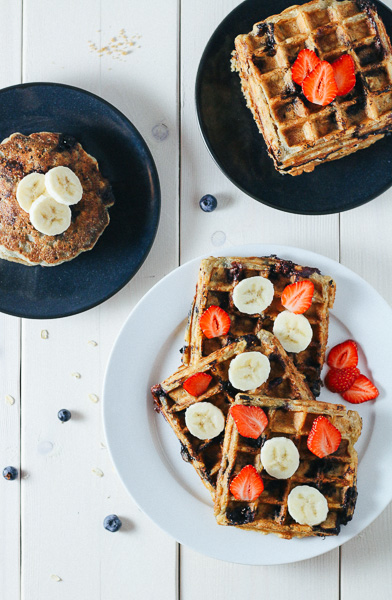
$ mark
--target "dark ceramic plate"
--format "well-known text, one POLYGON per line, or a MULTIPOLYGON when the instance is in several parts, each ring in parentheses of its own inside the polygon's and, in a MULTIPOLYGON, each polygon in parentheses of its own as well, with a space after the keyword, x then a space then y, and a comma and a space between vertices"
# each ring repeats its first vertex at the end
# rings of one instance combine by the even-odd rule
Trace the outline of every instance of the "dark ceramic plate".
MULTIPOLYGON (((238 34, 249 32, 255 23, 281 11, 298 2, 290 0, 247 0, 233 10, 221 23, 211 37, 201 58, 196 81, 196 102, 199 124, 207 146, 216 162, 228 178, 245 193, 259 201, 277 209, 300 214, 330 214, 354 208, 363 204, 383 193, 392 183, 392 137, 386 137, 367 148, 342 159, 317 166, 313 172, 294 177, 280 174, 274 168, 272 159, 268 156, 266 146, 242 95, 238 74, 230 71, 230 56, 234 46, 234 39, 238 34)), ((392 11, 383 4, 375 0, 378 11, 385 24, 388 33, 392 34, 392 11)))
POLYGON ((81 312, 101 303, 121 289, 135 274, 145 259, 152 245, 158 225, 160 210, 160 193, 159 180, 154 162, 144 140, 130 121, 114 107, 100 98, 86 91, 66 85, 47 83, 34 83, 15 86, 0 90, 0 141, 16 131, 25 134, 42 131, 51 131, 71 134, 80 142, 86 151, 97 159, 102 173, 111 182, 116 202, 109 210, 111 221, 94 248, 71 261, 55 267, 30 267, 0 259, 0 311, 20 317, 35 318, 57 318, 81 312))

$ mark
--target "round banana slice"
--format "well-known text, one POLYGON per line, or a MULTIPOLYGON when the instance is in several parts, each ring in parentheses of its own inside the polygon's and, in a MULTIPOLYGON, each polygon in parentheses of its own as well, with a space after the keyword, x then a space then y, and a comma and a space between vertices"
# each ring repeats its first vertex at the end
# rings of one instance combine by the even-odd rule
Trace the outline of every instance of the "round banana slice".
POLYGON ((301 314, 295 314, 287 310, 286 310, 279 313, 275 320, 273 328, 273 332, 287 352, 292 352, 297 353, 306 349, 312 340, 313 332, 310 324, 307 318, 301 314))
POLYGON ((24 177, 18 184, 16 192, 16 198, 20 206, 24 211, 29 212, 33 203, 38 197, 44 193, 45 189, 45 176, 42 174, 33 172, 24 177))
POLYGON ((298 523, 302 525, 307 525, 314 526, 320 524, 327 518, 328 510, 328 504, 326 498, 315 488, 303 484, 292 489, 288 497, 288 511, 292 518, 298 523))
POLYGON ((211 439, 219 435, 223 431, 225 424, 225 418, 223 412, 216 406, 209 402, 198 402, 191 405, 186 409, 185 418, 186 426, 191 434, 201 440, 211 439))
POLYGON ((278 479, 286 479, 292 476, 298 469, 300 459, 298 450, 297 448, 291 439, 284 437, 277 437, 269 439, 265 442, 260 452, 261 463, 269 475, 278 479))
POLYGON ((228 374, 229 380, 233 387, 239 390, 244 391, 254 390, 264 383, 268 378, 270 371, 270 363, 268 357, 258 352, 252 351, 254 352, 245 352, 237 355, 230 363, 228 374))
POLYGON ((270 280, 261 276, 254 276, 243 280, 236 285, 233 291, 233 302, 238 310, 246 314, 254 314, 263 312, 272 302, 274 295, 274 287, 270 280))
POLYGON ((66 205, 58 203, 50 196, 43 194, 32 204, 30 211, 30 220, 35 229, 44 234, 49 235, 58 235, 64 232, 70 226, 71 220, 71 209, 66 205))
POLYGON ((81 200, 83 193, 83 189, 80 181, 77 175, 70 169, 64 166, 60 166, 50 169, 45 176, 45 184, 48 194, 54 198, 57 202, 68 205, 73 205, 77 203, 81 200))

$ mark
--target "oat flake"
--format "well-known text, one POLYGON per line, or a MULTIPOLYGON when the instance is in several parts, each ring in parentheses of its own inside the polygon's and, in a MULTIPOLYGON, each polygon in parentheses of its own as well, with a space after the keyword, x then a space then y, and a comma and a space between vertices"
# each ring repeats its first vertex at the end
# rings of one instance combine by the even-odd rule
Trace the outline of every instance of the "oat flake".
POLYGON ((52 580, 58 582, 62 581, 60 577, 57 575, 52 574, 51 577, 52 580))
POLYGON ((15 400, 11 395, 7 395, 5 396, 5 400, 10 406, 14 405, 15 401, 15 400))
POLYGON ((92 402, 97 403, 99 401, 99 397, 95 394, 89 394, 89 398, 92 402))
POLYGON ((48 339, 49 335, 49 332, 46 330, 42 330, 41 333, 41 338, 44 339, 48 339))
POLYGON ((73 372, 75 373, 72 373, 72 377, 77 378, 75 379, 79 379, 81 378, 81 374, 77 372, 73 372))
POLYGON ((93 467, 92 472, 99 477, 103 477, 104 475, 103 471, 101 469, 97 468, 94 468, 93 467))

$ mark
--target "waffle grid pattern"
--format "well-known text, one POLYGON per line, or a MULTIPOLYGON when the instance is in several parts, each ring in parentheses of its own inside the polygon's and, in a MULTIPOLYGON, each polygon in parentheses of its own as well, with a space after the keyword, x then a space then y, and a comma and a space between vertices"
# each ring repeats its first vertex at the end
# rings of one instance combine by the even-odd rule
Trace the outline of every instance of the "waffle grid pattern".
MULTIPOLYGON (((365 2, 327 0, 316 0, 301 6, 294 6, 262 22, 255 24, 251 33, 236 37, 236 49, 233 61, 234 68, 240 72, 244 93, 278 169, 284 170, 293 166, 293 174, 315 168, 311 161, 317 159, 319 154, 332 155, 345 140, 348 151, 353 138, 360 144, 370 143, 376 139, 366 139, 366 135, 379 133, 384 134, 383 128, 392 129, 392 60, 391 45, 384 26, 372 4, 365 2), (332 62, 344 54, 348 54, 353 58, 356 74, 356 86, 349 94, 337 98, 330 104, 324 107, 309 103, 291 77, 291 66, 303 48, 314 50, 320 59, 332 62)), ((345 154, 345 148, 340 148, 340 154, 337 158, 345 154)))
POLYGON ((314 269, 297 265, 274 257, 248 258, 233 257, 229 258, 215 258, 211 257, 201 262, 196 293, 187 328, 183 360, 184 364, 195 364, 203 357, 220 348, 241 335, 255 334, 262 329, 272 331, 274 319, 284 309, 280 300, 281 294, 286 286, 301 279, 310 279, 314 284, 315 288, 312 305, 304 314, 311 324, 313 331, 313 339, 308 348, 298 354, 290 353, 290 356, 300 373, 304 375, 313 395, 318 396, 320 391, 320 374, 324 361, 328 335, 329 310, 333 305, 335 293, 335 282, 329 277, 322 276, 314 269), (247 315, 237 310, 232 300, 233 288, 244 278, 259 275, 270 279, 274 286, 274 298, 272 304, 261 314, 247 315), (199 325, 200 316, 210 305, 218 305, 230 315, 231 326, 227 336, 209 339, 205 337, 199 325))
POLYGON ((338 535, 341 524, 345 524, 352 518, 357 494, 356 490, 357 454, 353 446, 361 433, 361 419, 355 411, 346 411, 344 406, 319 402, 295 401, 289 399, 267 398, 266 396, 238 394, 235 403, 260 406, 268 416, 268 424, 255 447, 254 440, 250 440, 239 435, 233 419, 229 414, 226 428, 221 469, 219 474, 215 499, 215 512, 218 523, 222 525, 233 525, 246 529, 258 530, 263 533, 274 533, 288 539, 293 537, 338 535), (296 473, 288 480, 279 480, 270 476, 263 470, 260 458, 260 448, 268 438, 285 436, 293 441, 297 447, 300 455, 300 464, 296 473), (288 513, 287 500, 290 491, 298 485, 310 485, 316 487, 327 499, 329 511, 326 520, 318 526, 312 527, 296 523, 288 513), (314 419, 321 415, 325 416, 342 432, 342 439, 338 450, 332 455, 321 459, 312 454, 307 448, 307 439, 314 419), (265 488, 259 498, 252 502, 237 501, 230 493, 230 482, 247 463, 253 465, 262 477, 265 488))

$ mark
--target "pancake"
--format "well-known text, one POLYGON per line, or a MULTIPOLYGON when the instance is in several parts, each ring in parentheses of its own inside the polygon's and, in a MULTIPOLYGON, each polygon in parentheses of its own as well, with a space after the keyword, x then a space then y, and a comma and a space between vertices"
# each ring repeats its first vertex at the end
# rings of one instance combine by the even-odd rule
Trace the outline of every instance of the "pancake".
POLYGON ((88 154, 72 136, 48 132, 40 132, 26 136, 19 133, 14 133, 0 144, 0 258, 30 266, 55 266, 73 259, 81 253, 92 249, 110 221, 108 208, 115 203, 110 184, 101 174, 96 159, 88 154), (83 195, 81 201, 70 207, 72 212, 72 221, 68 229, 59 235, 51 236, 42 234, 34 228, 29 219, 29 214, 20 207, 16 198, 17 187, 22 178, 33 172, 44 173, 55 166, 67 166, 78 176, 83 188, 83 195))

